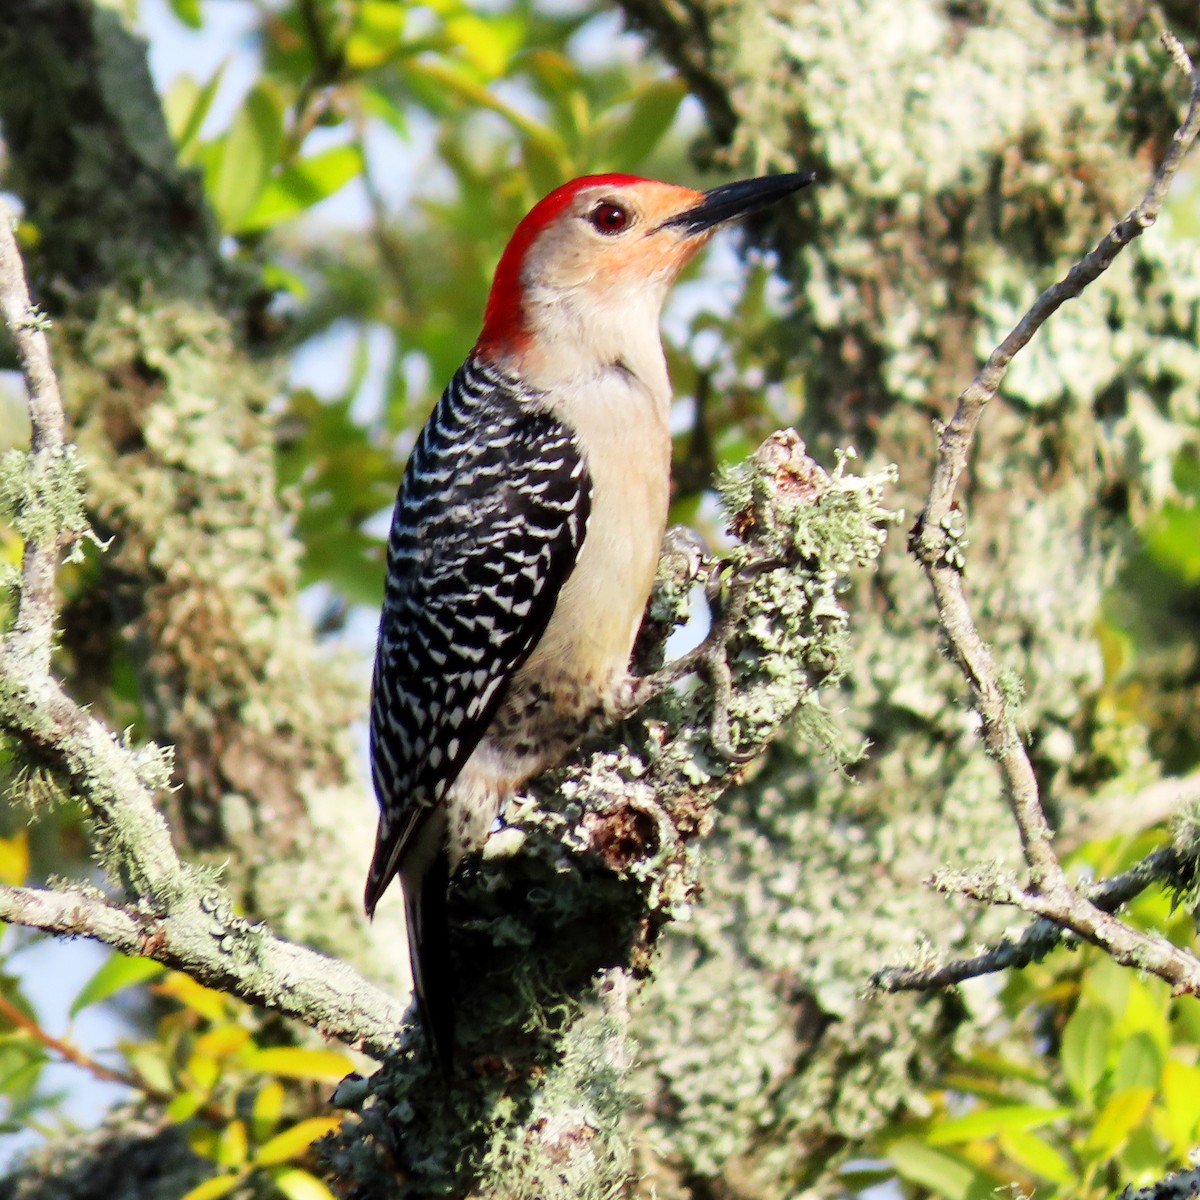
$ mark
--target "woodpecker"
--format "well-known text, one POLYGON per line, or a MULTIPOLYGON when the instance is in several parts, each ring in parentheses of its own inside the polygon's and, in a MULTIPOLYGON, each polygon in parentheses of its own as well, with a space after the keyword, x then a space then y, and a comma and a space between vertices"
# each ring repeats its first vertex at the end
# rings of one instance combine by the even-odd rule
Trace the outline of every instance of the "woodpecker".
POLYGON ((814 180, 808 172, 746 180, 703 192, 624 174, 586 175, 551 192, 519 223, 497 265, 480 336, 420 432, 400 485, 388 538, 385 590, 372 683, 369 756, 381 818, 364 898, 368 917, 397 873, 403 888, 414 989, 427 1039, 446 1072, 452 1059, 453 1020, 447 922, 447 883, 465 855, 481 846, 509 794, 615 716, 664 534, 670 488, 670 386, 660 340, 659 317, 668 287, 719 226, 788 196, 814 180))

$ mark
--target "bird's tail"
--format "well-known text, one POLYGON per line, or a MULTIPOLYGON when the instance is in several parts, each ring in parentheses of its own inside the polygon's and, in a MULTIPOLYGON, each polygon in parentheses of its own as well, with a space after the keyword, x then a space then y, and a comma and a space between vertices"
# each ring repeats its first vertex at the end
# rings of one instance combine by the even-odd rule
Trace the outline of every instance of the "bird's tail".
POLYGON ((454 1045, 454 1018, 451 968, 450 964, 447 893, 450 870, 446 843, 446 822, 444 812, 435 808, 425 814, 423 821, 406 829, 404 837, 386 836, 382 821, 364 895, 366 914, 371 917, 382 895, 397 873, 404 893, 411 973, 421 1021, 430 1050, 449 1079, 454 1045))
POLYGON ((428 1043, 445 1076, 450 1078, 454 1044, 454 1014, 449 946, 447 889, 449 881, 449 859, 443 848, 417 878, 405 870, 400 871, 405 897, 406 915, 411 971, 422 1024, 428 1043))

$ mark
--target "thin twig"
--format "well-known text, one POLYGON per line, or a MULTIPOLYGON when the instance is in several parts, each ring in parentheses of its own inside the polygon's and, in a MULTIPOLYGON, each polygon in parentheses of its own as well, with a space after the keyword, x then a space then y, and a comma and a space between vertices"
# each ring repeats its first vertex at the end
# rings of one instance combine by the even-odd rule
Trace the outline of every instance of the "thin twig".
MULTIPOLYGON (((45 330, 47 323, 32 303, 15 234, 15 215, 7 204, 0 201, 0 314, 15 343, 27 391, 31 430, 30 470, 35 481, 47 478, 64 451, 64 415, 45 330)), ((47 544, 32 539, 25 545, 18 613, 13 628, 0 647, 1 652, 22 663, 23 669, 45 674, 49 669, 55 614, 55 576, 60 546, 57 541, 47 544)))
POLYGON ((1030 873, 1023 888, 960 883, 957 890, 990 903, 1009 903, 1058 924, 1110 953, 1117 961, 1149 971, 1170 982, 1177 992, 1200 993, 1200 962, 1163 939, 1132 930, 1071 887, 1051 846, 1053 834, 1042 806, 1035 774, 1019 733, 1013 684, 1005 686, 992 656, 977 630, 965 593, 958 544, 962 522, 955 496, 984 408, 994 397, 1012 360, 1063 302, 1078 296, 1108 268, 1123 249, 1155 221, 1172 182, 1200 130, 1200 78, 1177 39, 1165 32, 1161 38, 1176 65, 1188 75, 1191 93, 1188 112, 1142 199, 1061 281, 1046 289, 992 354, 969 386, 959 395, 952 420, 940 430, 938 454, 928 498, 910 536, 910 549, 923 566, 932 587, 941 627, 953 655, 967 681, 982 722, 983 743, 999 765, 1030 873))
MULTIPOLYGON (((967 980, 1011 968, 1020 968, 1041 960, 1071 935, 1059 922, 1039 917, 1016 939, 1004 938, 994 947, 975 956, 923 967, 886 967, 871 977, 870 985, 883 991, 934 990, 957 985, 967 980)), ((1183 864, 1179 850, 1166 846, 1122 874, 1093 884, 1082 890, 1088 901, 1103 912, 1114 913, 1150 886, 1176 876, 1183 864)))
POLYGON ((73 1043, 54 1036, 4 996, 0 993, 0 1016, 22 1031, 59 1058, 82 1068, 98 1080, 118 1084, 135 1091, 145 1090, 141 1082, 133 1077, 109 1067, 95 1059, 73 1043))

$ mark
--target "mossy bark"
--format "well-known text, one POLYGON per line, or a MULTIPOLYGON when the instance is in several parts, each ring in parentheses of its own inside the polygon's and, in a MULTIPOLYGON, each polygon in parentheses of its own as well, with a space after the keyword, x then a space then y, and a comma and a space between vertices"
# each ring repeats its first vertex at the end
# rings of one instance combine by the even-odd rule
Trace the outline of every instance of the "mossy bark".
MULTIPOLYGON (((1135 202, 1187 96, 1150 24, 1117 2, 1048 12, 1041 6, 859 0, 817 5, 623 0, 624 11, 691 82, 710 119, 700 156, 740 174, 811 168, 820 172, 809 222, 780 217, 764 236, 779 253, 795 299, 764 372, 782 385, 797 426, 818 455, 853 443, 871 464, 900 464, 899 501, 914 515, 928 485, 935 417, 946 418, 979 362, 1033 300, 1135 202)), ((963 681, 942 655, 927 584, 897 535, 853 599, 853 664, 841 689, 845 736, 871 745, 850 779, 829 770, 804 737, 782 746, 722 809, 693 921, 675 928, 635 1028, 646 1061, 643 1172, 659 1197, 782 1197, 831 1188, 839 1155, 905 1113, 914 1114, 954 1039, 971 1037, 973 1013, 954 999, 862 995, 869 973, 927 939, 939 948, 970 948, 998 919, 925 890, 921 881, 943 865, 1020 861, 997 774, 980 749, 963 681)), ((1176 453, 1196 440, 1198 247, 1155 229, 1086 295, 1057 314, 1011 370, 1001 398, 986 415, 966 494, 967 589, 983 634, 1002 665, 1024 681, 1023 721, 1049 808, 1081 807, 1109 780, 1145 783, 1157 769, 1145 726, 1114 700, 1095 623, 1137 516, 1165 493, 1176 453)), ((1193 691, 1177 662, 1144 679, 1164 711, 1186 711, 1193 691)), ((1196 737, 1186 719, 1161 737, 1196 737)))

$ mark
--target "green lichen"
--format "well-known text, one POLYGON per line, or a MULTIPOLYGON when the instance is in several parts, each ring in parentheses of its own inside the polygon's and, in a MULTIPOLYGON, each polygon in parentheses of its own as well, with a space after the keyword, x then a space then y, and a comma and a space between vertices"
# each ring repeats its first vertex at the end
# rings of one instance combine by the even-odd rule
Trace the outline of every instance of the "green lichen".
POLYGON ((0 454, 0 513, 9 517, 17 533, 26 541, 39 545, 53 545, 62 533, 79 534, 87 529, 79 458, 73 446, 67 446, 60 452, 35 455, 16 449, 0 454))

